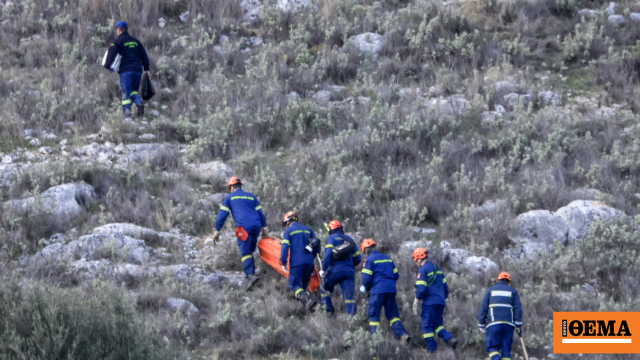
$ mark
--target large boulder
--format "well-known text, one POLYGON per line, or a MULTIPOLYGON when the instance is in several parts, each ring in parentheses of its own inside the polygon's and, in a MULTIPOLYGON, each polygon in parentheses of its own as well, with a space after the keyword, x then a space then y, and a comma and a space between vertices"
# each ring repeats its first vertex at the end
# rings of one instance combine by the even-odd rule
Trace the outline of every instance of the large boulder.
POLYGON ((374 33, 364 33, 355 36, 351 38, 351 43, 358 49, 363 53, 371 53, 375 55, 381 50, 385 43, 385 37, 382 35, 374 33))
POLYGON ((250 24, 257 20, 261 18, 263 14, 262 8, 262 4, 260 0, 243 0, 239 3, 245 12, 243 19, 245 22, 250 24))
POLYGON ((622 211, 610 207, 599 201, 594 201, 576 200, 566 206, 561 208, 556 212, 556 216, 562 218, 569 228, 568 239, 570 243, 580 238, 585 237, 588 233, 589 227, 595 220, 608 221, 612 221, 622 217, 622 211))
POLYGON ((542 243, 551 247, 555 239, 565 246, 568 242, 568 238, 569 228, 562 218, 547 210, 535 210, 519 215, 516 219, 516 234, 514 238, 528 240, 537 243, 542 243))
POLYGON ((34 257, 36 261, 46 260, 53 261, 70 261, 78 259, 89 261, 95 260, 106 259, 134 264, 140 264, 147 263, 155 255, 155 251, 150 247, 146 246, 144 241, 120 234, 110 234, 106 235, 90 235, 84 236, 77 240, 72 241, 67 244, 58 243, 47 246, 34 257))
POLYGON ((193 171, 196 176, 203 180, 208 180, 221 181, 226 182, 230 177, 234 175, 234 169, 224 163, 220 161, 211 161, 213 162, 203 163, 198 165, 194 167, 193 171))
POLYGON ((98 235, 109 235, 118 234, 146 241, 149 245, 157 245, 165 247, 169 246, 175 248, 179 248, 186 252, 193 251, 197 242, 197 238, 191 236, 151 230, 137 225, 125 223, 111 223, 93 229, 91 233, 98 235))
POLYGON ((594 201, 576 200, 554 213, 546 210, 536 210, 521 214, 516 219, 516 233, 512 240, 518 243, 542 244, 548 249, 552 249, 553 242, 557 240, 562 244, 566 246, 587 235, 589 227, 592 223, 598 219, 605 221, 611 221, 617 219, 622 215, 621 211, 610 207, 603 203, 598 201, 594 201))
POLYGON ((24 199, 15 200, 11 200, 4 203, 4 207, 9 207, 19 213, 25 213, 28 211, 33 211, 44 216, 48 216, 49 221, 61 224, 70 223, 74 222, 79 216, 85 213, 88 204, 97 199, 95 189, 90 185, 83 182, 77 182, 57 186, 49 188, 38 196, 31 196, 24 199))
POLYGON ((452 116, 461 115, 465 113, 469 106, 468 101, 461 95, 454 95, 447 98, 434 98, 427 101, 423 104, 423 107, 427 108, 429 112, 432 112, 438 115, 443 116, 447 115, 452 116))
POLYGON ((448 241, 442 241, 440 245, 440 250, 438 259, 440 263, 448 265, 451 270, 455 273, 459 273, 461 270, 461 266, 464 265, 465 259, 471 255, 468 251, 461 249, 453 249, 451 245, 448 241))
POLYGON ((277 0, 277 5, 280 10, 285 11, 289 11, 294 12, 298 10, 299 8, 308 6, 309 4, 309 0, 277 0))
POLYGON ((485 257, 471 256, 465 258, 463 262, 465 269, 466 269, 473 274, 488 274, 497 273, 499 269, 497 264, 491 260, 485 257))

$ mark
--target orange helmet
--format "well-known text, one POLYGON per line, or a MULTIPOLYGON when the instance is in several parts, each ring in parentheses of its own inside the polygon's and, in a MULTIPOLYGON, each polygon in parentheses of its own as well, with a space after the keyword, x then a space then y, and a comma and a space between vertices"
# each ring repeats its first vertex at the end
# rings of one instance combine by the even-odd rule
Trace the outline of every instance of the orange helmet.
POLYGON ((361 252, 364 253, 366 248, 368 248, 372 246, 374 246, 377 244, 371 239, 366 239, 362 242, 361 247, 361 252))
POLYGON ((423 248, 418 248, 414 250, 413 255, 413 259, 414 261, 418 261, 420 259, 424 259, 428 257, 429 251, 423 248))
POLYGON ((233 176, 235 177, 230 178, 230 180, 228 182, 228 187, 239 184, 239 185, 243 185, 240 179, 240 178, 233 176))
POLYGON ((329 224, 325 224, 327 231, 334 230, 343 226, 342 225, 338 220, 332 220, 329 224))
POLYGON ((296 213, 292 211, 290 211, 283 216, 283 219, 282 226, 286 226, 289 221, 298 221, 298 217, 296 213))
POLYGON ((497 280, 498 281, 499 281, 503 279, 509 280, 507 281, 511 282, 511 278, 509 274, 506 272, 502 272, 498 275, 497 280))

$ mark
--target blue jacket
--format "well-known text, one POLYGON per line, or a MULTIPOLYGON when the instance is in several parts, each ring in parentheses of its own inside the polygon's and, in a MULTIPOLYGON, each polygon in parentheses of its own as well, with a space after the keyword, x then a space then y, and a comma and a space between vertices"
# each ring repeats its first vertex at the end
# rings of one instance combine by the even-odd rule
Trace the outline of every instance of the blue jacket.
POLYGON ((448 297, 449 291, 447 282, 442 269, 441 269, 429 261, 427 261, 419 270, 415 286, 416 290, 416 298, 423 301, 423 306, 432 305, 446 305, 446 300, 448 297))
POLYGON ((266 218, 263 212, 260 203, 256 197, 250 193, 246 192, 241 189, 239 189, 226 196, 220 208, 216 224, 216 230, 220 232, 229 214, 232 214, 238 228, 239 227, 244 227, 248 232, 250 228, 262 227, 266 227, 266 218))
POLYGON ((305 248, 309 242, 309 239, 315 238, 315 233, 308 227, 296 222, 295 222, 285 230, 282 243, 281 254, 280 260, 283 266, 287 264, 289 256, 289 252, 291 252, 289 268, 300 265, 309 264, 314 264, 314 258, 320 251, 320 247, 319 245, 310 253, 305 250, 305 248))
POLYGON ((119 73, 132 72, 136 72, 149 71, 150 63, 146 51, 140 41, 135 38, 130 36, 128 32, 124 32, 112 43, 108 51, 107 59, 104 66, 105 68, 110 69, 111 65, 115 59, 116 55, 119 54, 122 56, 119 69, 119 73))
POLYGON ((361 256, 360 252, 357 248, 357 242, 356 247, 349 258, 341 261, 333 260, 333 248, 341 244, 348 239, 353 241, 353 239, 344 233, 341 228, 336 230, 336 233, 329 236, 327 240, 327 244, 325 247, 325 254, 322 262, 322 266, 325 272, 330 268, 332 273, 343 272, 355 272, 355 268, 361 261, 361 256))
POLYGON ((518 292, 514 289, 505 281, 500 281, 499 283, 488 290, 484 297, 478 318, 479 323, 479 327, 487 327, 498 324, 506 324, 517 327, 522 326, 522 307, 518 292))
POLYGON ((373 250, 370 254, 367 259, 364 260, 364 265, 362 271, 362 280, 366 290, 372 294, 391 293, 397 293, 396 282, 399 278, 398 270, 389 256, 379 253, 377 250, 373 250))

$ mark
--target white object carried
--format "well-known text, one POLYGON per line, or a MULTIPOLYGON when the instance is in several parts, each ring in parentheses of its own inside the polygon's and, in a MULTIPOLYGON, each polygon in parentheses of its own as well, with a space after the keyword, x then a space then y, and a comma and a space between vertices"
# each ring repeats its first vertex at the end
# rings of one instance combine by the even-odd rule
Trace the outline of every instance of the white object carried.
MULTIPOLYGON (((120 54, 117 54, 113 62, 110 67, 113 71, 118 72, 120 64, 122 57, 120 54)), ((109 50, 108 52, 108 49, 104 56, 102 62, 102 66, 105 66, 107 59, 109 50)))

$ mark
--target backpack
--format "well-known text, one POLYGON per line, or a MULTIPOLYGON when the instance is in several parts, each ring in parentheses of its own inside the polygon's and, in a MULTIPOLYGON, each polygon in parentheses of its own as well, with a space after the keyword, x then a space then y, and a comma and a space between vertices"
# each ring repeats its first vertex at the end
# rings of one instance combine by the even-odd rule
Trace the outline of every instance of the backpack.
POLYGON ((343 261, 348 259, 357 247, 354 241, 346 238, 340 238, 344 241, 339 245, 335 246, 332 251, 332 256, 333 260, 339 261, 343 261))
POLYGON ((147 73, 145 72, 142 77, 141 79, 140 86, 140 91, 139 91, 141 98, 145 101, 149 101, 155 94, 155 90, 147 73))
MULTIPOLYGON (((118 72, 119 70, 119 68, 122 57, 120 54, 117 54, 115 58, 110 67, 114 72, 118 72)), ((107 50, 103 58, 102 62, 102 66, 104 66, 106 63, 108 55, 108 50, 107 50)))

